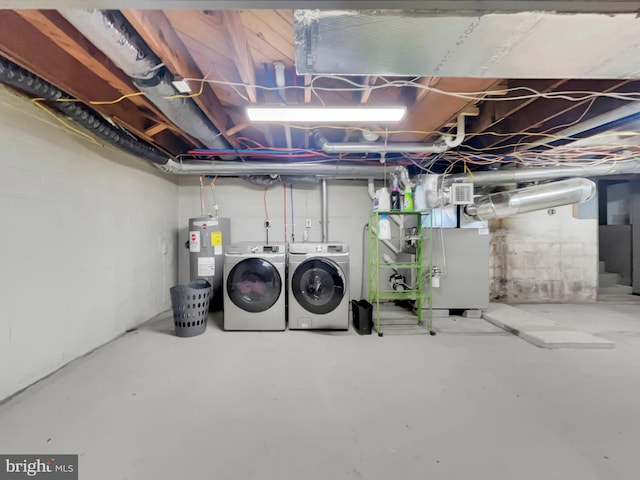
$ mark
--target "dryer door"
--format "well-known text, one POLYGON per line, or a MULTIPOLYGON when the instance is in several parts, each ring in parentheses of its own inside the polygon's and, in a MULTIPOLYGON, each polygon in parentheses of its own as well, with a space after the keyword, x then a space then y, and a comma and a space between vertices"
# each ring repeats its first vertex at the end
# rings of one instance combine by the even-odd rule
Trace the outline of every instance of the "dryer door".
POLYGON ((295 270, 293 274, 291 287, 295 298, 304 309, 315 314, 326 314, 331 312, 339 306, 345 294, 346 281, 341 268, 331 260, 324 258, 312 258, 301 263, 295 270))
POLYGON ((275 266, 266 260, 258 258, 248 258, 236 264, 228 274, 226 288, 229 299, 238 307, 246 311, 254 313, 264 312, 273 306, 281 295, 282 289, 282 279, 275 266))

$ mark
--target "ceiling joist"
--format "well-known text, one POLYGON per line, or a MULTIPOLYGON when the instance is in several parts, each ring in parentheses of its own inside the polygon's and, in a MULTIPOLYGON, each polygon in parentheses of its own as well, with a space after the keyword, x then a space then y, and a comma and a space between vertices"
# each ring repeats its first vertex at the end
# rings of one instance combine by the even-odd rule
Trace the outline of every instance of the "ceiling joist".
MULTIPOLYGON (((185 78, 203 78, 203 74, 195 64, 190 54, 178 36, 163 12, 155 10, 123 10, 122 13, 143 38, 170 71, 185 78)), ((203 82, 201 86, 201 94, 193 96, 193 99, 220 132, 226 131, 228 126, 225 109, 207 82, 203 82)))
MULTIPOLYGON (((42 33, 47 35, 55 44, 90 70, 101 77, 122 95, 130 95, 137 92, 127 76, 120 70, 103 54, 70 25, 66 21, 61 15, 54 11, 26 10, 19 10, 15 12, 35 27, 42 33)), ((156 107, 143 96, 130 96, 131 102, 142 108, 141 113, 147 111, 153 114, 147 117, 153 121, 160 121, 165 127, 170 129, 179 136, 184 136, 187 141, 191 142, 194 140, 185 135, 162 114, 156 107)), ((144 138, 149 142, 152 138, 144 138)))
POLYGON ((245 89, 250 102, 257 103, 256 88, 256 77, 254 63, 251 50, 248 44, 243 23, 239 13, 234 11, 225 11, 223 14, 230 41, 233 47, 237 61, 236 66, 237 70, 242 81, 245 85, 245 89))
MULTIPOLYGON (((111 101, 121 96, 122 92, 116 89, 97 73, 89 69, 82 63, 62 49, 45 34, 15 12, 7 10, 0 10, 0 46, 0 53, 15 63, 37 75, 70 95, 87 103, 94 101, 111 101)), ((144 140, 153 141, 145 132, 149 122, 147 115, 141 114, 140 107, 130 98, 111 104, 91 104, 91 108, 106 116, 144 140)), ((186 145, 183 141, 172 135, 154 143, 163 149, 174 154, 182 151, 186 145)))

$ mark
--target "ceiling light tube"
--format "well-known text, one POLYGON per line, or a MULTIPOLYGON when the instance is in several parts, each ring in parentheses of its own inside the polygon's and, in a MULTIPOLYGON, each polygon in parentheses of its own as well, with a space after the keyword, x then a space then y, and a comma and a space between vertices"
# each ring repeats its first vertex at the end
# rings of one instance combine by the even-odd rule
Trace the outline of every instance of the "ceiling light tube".
POLYGON ((247 118, 253 122, 309 122, 320 123, 329 122, 336 123, 365 122, 386 123, 397 122, 402 119, 406 112, 406 107, 292 107, 288 106, 278 107, 259 107, 253 106, 246 108, 247 118))

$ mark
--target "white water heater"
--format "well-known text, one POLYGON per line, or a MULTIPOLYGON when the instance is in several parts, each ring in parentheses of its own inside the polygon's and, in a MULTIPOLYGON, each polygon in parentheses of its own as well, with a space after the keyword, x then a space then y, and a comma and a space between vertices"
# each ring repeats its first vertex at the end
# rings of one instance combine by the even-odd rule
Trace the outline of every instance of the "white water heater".
POLYGON ((224 218, 198 217, 189 219, 189 238, 188 243, 190 262, 190 277, 192 281, 198 279, 205 279, 212 285, 212 289, 210 306, 212 310, 221 309, 223 300, 223 281, 224 247, 230 243, 230 219, 224 218))

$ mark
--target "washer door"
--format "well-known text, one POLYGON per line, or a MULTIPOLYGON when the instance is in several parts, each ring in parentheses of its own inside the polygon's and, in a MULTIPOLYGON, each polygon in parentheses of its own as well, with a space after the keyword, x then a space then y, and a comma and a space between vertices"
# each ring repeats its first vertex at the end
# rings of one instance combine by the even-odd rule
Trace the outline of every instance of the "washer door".
POLYGON ((258 258, 248 258, 235 265, 228 274, 226 288, 229 299, 238 307, 248 312, 257 313, 266 311, 276 303, 282 291, 282 282, 281 277, 275 266, 266 260, 258 258))
POLYGON ((293 274, 291 287, 295 298, 304 309, 315 314, 326 314, 331 312, 339 306, 345 294, 345 278, 339 266, 331 260, 323 258, 314 258, 305 261, 296 268, 293 274))

